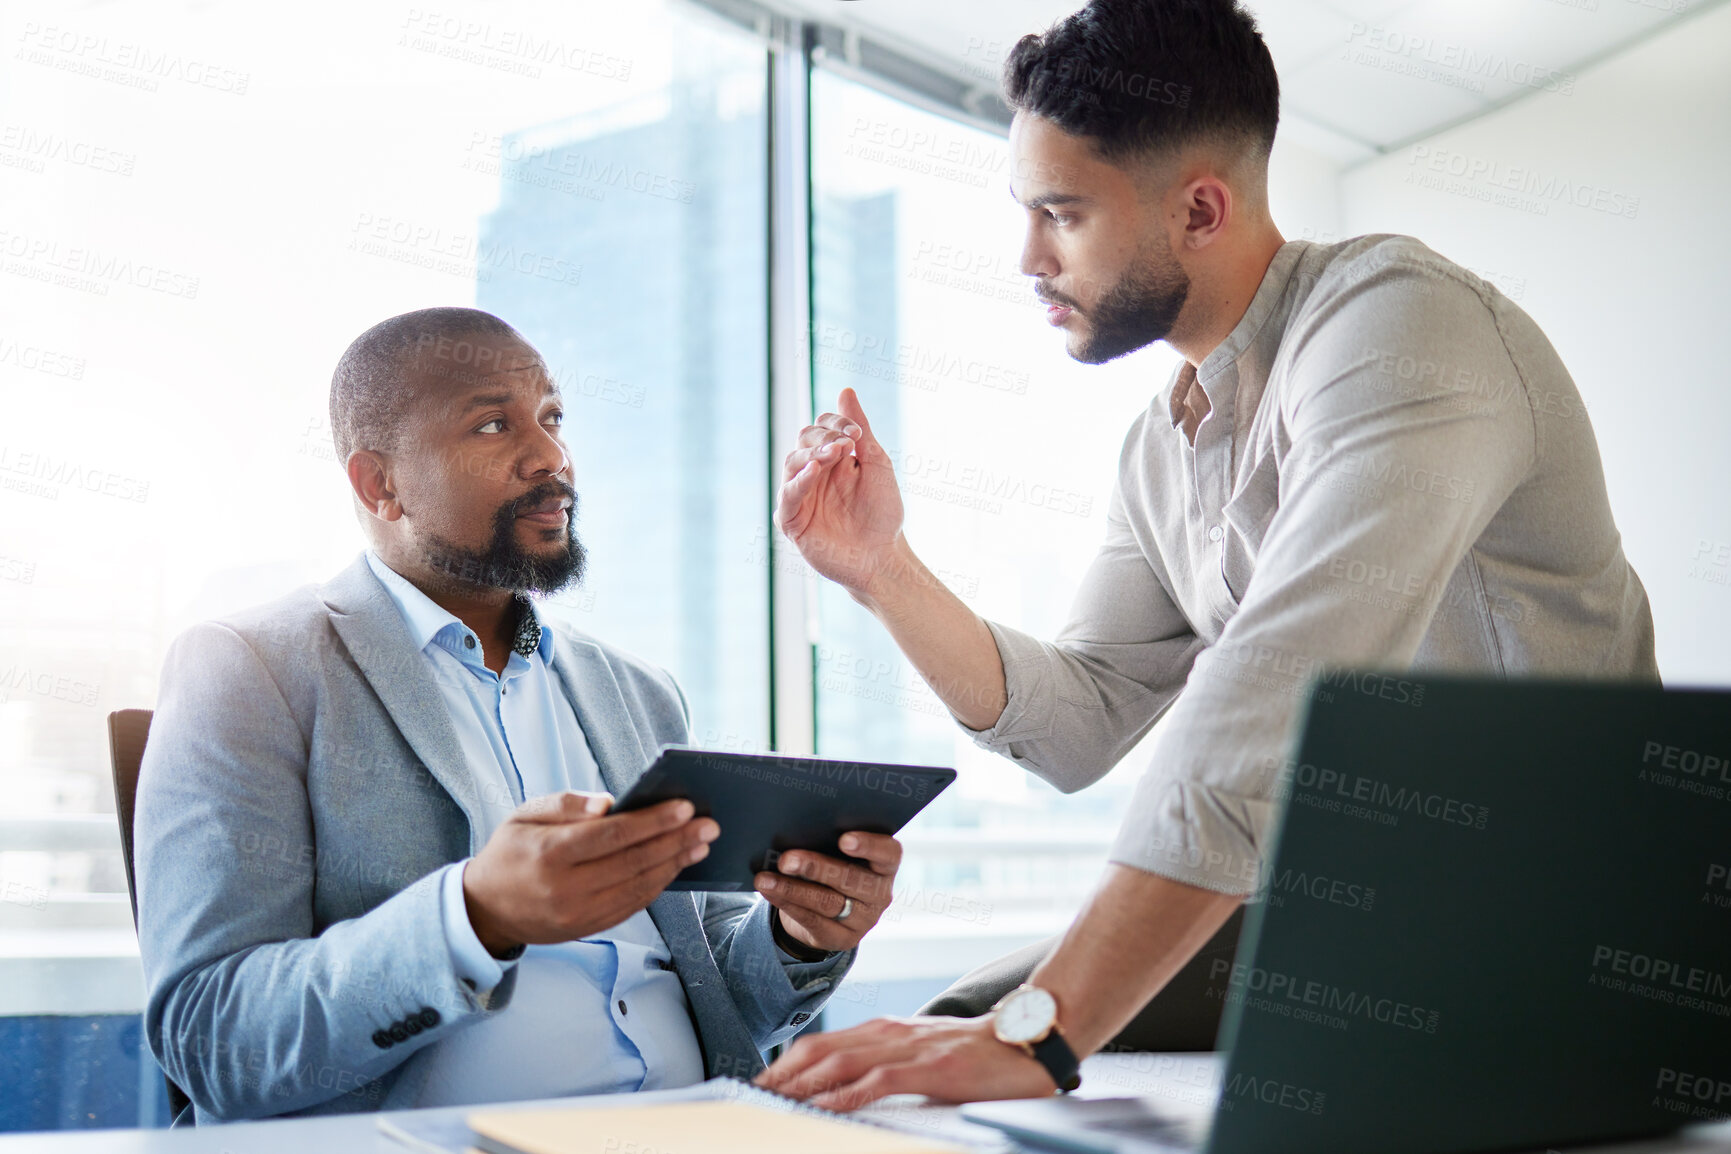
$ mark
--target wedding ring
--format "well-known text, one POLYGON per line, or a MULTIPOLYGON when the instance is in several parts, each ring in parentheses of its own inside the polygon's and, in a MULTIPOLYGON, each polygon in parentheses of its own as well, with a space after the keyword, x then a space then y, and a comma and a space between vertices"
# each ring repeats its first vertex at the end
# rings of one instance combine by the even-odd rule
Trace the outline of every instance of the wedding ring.
POLYGON ((853 903, 852 899, 848 897, 844 897, 844 902, 843 906, 834 919, 839 922, 844 921, 850 916, 853 911, 853 903))

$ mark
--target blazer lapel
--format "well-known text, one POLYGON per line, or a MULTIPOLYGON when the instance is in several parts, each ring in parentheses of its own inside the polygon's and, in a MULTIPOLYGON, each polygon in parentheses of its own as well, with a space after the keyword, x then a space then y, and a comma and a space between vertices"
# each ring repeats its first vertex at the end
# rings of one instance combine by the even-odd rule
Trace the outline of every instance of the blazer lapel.
POLYGON ((615 676, 600 647, 561 629, 556 634, 556 659, 554 663, 598 767, 605 787, 616 796, 622 795, 646 769, 655 751, 643 741, 615 676))
MULTIPOLYGON (((749 1077, 764 1065, 716 964, 692 893, 685 891, 664 891, 647 908, 668 949, 685 991, 704 1048, 708 1076, 749 1077)), ((557 633, 555 666, 593 753, 605 787, 616 796, 622 796, 649 765, 656 751, 633 716, 605 655, 598 646, 562 630, 557 633)))
POLYGON ((464 812, 470 828, 470 854, 477 853, 476 832, 486 826, 475 813, 476 788, 440 695, 428 680, 424 662, 394 603, 362 557, 320 591, 329 609, 333 627, 411 748, 464 812))

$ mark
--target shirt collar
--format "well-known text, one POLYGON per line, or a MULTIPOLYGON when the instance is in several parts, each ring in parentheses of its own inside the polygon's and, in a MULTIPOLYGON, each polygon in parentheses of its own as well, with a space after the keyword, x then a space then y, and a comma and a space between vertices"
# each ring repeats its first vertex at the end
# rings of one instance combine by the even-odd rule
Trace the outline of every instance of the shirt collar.
MULTIPOLYGON (((1245 374, 1266 376, 1285 329, 1284 323, 1269 323, 1288 301, 1288 287, 1304 253, 1312 247, 1308 241, 1287 241, 1276 251, 1249 305, 1231 333, 1196 367, 1183 363, 1175 375, 1166 402, 1173 427, 1182 425, 1192 385, 1199 385, 1209 402, 1211 415, 1230 409, 1237 393, 1246 386, 1245 374)), ((1250 382, 1255 399, 1260 399, 1261 379, 1250 382)))
MULTIPOLYGON (((384 563, 370 548, 365 554, 367 562, 396 606, 418 648, 425 649, 443 631, 455 625, 458 634, 466 634, 470 631, 456 616, 434 602, 418 587, 384 563)), ((544 662, 551 666, 555 657, 554 632, 542 623, 532 602, 518 593, 521 614, 515 651, 539 652, 544 662)))
POLYGON ((1283 332, 1282 326, 1268 327, 1268 321, 1285 297, 1288 283, 1303 253, 1312 246, 1307 241, 1287 241, 1276 251, 1252 300, 1238 323, 1221 344, 1207 356, 1197 369, 1197 376, 1206 388, 1212 378, 1229 362, 1236 361, 1255 344, 1271 335, 1277 343, 1283 332))

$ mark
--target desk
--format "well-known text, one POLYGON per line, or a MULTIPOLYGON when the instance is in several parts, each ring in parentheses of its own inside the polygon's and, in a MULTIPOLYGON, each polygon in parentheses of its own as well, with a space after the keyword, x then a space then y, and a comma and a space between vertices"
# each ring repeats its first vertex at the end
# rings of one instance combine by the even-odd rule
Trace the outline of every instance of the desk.
MULTIPOLYGON (((406 1148, 377 1132, 374 1113, 321 1118, 237 1124, 189 1130, 108 1130, 0 1135, 0 1154, 214 1154, 407 1154, 406 1148)), ((1208 1109, 1219 1068, 1216 1058, 1206 1055, 1116 1054, 1091 1056, 1083 1064, 1083 1096, 1162 1095, 1178 1110, 1208 1109)), ((1731 1122, 1698 1127, 1671 1139, 1571 1150, 1578 1154, 1731 1154, 1731 1122)), ((877 1104, 864 1111, 910 1120, 927 1119, 934 1129, 962 1126, 953 1107, 925 1106, 917 1096, 877 1104)), ((1010 1153, 1019 1150, 992 1131, 975 1128, 989 1145, 983 1148, 1010 1153)), ((588 1099, 593 1102, 645 1102, 655 1095, 622 1095, 588 1099)), ((463 1114, 474 1107, 444 1108, 443 1113, 463 1114)), ((573 1099, 562 1099, 540 1105, 572 1105, 573 1099)))

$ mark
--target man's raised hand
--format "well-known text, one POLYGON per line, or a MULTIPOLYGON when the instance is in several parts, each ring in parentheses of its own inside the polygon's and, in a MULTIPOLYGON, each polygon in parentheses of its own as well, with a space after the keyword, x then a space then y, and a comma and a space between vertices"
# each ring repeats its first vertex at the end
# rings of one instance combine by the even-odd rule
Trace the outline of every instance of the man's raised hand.
POLYGON ((900 540, 904 509, 889 455, 876 440, 857 396, 851 388, 843 390, 838 400, 839 413, 825 413, 800 433, 797 447, 787 455, 775 516, 777 525, 814 569, 859 596, 865 594, 873 578, 884 573, 900 540))

